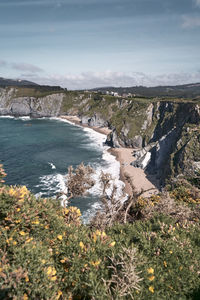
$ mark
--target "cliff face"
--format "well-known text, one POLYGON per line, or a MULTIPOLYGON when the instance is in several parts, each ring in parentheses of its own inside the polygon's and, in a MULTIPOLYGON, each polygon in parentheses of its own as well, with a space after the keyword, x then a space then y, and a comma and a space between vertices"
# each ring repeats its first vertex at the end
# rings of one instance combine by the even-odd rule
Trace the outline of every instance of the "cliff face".
POLYGON ((39 93, 21 90, 20 92, 15 88, 5 88, 0 90, 0 115, 28 116, 35 117, 44 117, 59 116, 60 114, 77 115, 81 118, 83 124, 100 127, 108 126, 113 130, 107 138, 107 144, 113 147, 133 147, 136 160, 133 165, 144 169, 149 173, 157 174, 157 177, 163 185, 167 178, 181 174, 187 175, 200 169, 200 102, 198 99, 193 101, 188 101, 178 99, 169 101, 154 99, 137 98, 125 99, 89 92, 71 92, 46 94, 40 91, 39 93))
POLYGON ((26 116, 29 116, 37 118, 42 117, 51 117, 59 115, 64 95, 61 93, 48 95, 43 97, 34 97, 30 96, 22 97, 17 96, 17 89, 13 88, 9 88, 3 89, 3 87, 0 91, 0 115, 26 116))
POLYGON ((107 144, 113 147, 134 147, 136 160, 133 165, 144 169, 149 173, 156 174, 161 184, 165 184, 167 178, 181 174, 188 175, 196 170, 200 167, 200 100, 193 101, 176 99, 176 100, 167 101, 155 99, 150 100, 142 98, 124 99, 103 95, 99 97, 95 94, 87 93, 81 95, 77 95, 68 102, 68 113, 77 114, 81 117, 82 123, 94 126, 108 126, 113 130, 107 138, 107 144))

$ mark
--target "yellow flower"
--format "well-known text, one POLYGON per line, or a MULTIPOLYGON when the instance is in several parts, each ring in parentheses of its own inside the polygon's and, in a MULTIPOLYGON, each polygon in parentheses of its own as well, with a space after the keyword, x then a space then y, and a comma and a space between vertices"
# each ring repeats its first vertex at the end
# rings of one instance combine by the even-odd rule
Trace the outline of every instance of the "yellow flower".
POLYGON ((151 293, 154 293, 154 288, 155 287, 151 286, 150 285, 149 290, 151 293))
POLYGON ((28 298, 27 294, 24 294, 23 296, 23 300, 27 300, 28 298))
POLYGON ((27 234, 23 231, 20 231, 19 234, 23 236, 27 234))
POLYGON ((34 224, 38 225, 39 223, 39 221, 37 220, 35 221, 33 221, 32 224, 34 224))
POLYGON ((104 237, 106 237, 106 233, 103 231, 101 236, 104 237))
POLYGON ((57 278, 58 277, 54 276, 50 278, 51 281, 55 281, 57 278))
POLYGON ((11 196, 15 196, 17 192, 16 191, 16 190, 11 187, 8 192, 9 195, 11 196))
POLYGON ((97 230, 96 231, 96 235, 99 236, 101 235, 101 231, 97 230))
POLYGON ((174 253, 172 252, 174 251, 169 251, 170 254, 174 253))
POLYGON ((65 258, 59 261, 62 263, 65 263, 67 260, 67 258, 65 258))
POLYGON ((29 277, 27 275, 25 278, 26 283, 27 282, 29 282, 29 277))
POLYGON ((93 235, 93 239, 96 244, 97 238, 97 236, 94 232, 93 235))
POLYGON ((165 261, 164 260, 163 264, 166 268, 167 266, 167 262, 165 261))
POLYGON ((111 242, 109 246, 111 247, 114 247, 116 243, 114 240, 112 243, 111 242))
POLYGON ((81 248, 82 249, 86 248, 85 247, 82 241, 79 243, 79 245, 81 248))
POLYGON ((99 260, 97 261, 93 261, 92 260, 91 265, 96 266, 98 266, 99 265, 101 261, 99 260))
POLYGON ((45 264, 46 260, 43 259, 41 260, 42 264, 45 264))
POLYGON ((16 245, 18 243, 15 241, 13 241, 13 245, 16 245))
POLYGON ((57 297, 56 295, 56 300, 57 300, 61 297, 62 293, 63 292, 59 290, 58 293, 57 297))
POLYGON ((154 274, 154 270, 151 266, 149 269, 147 269, 148 274, 154 274))
POLYGON ((58 235, 57 237, 60 241, 61 239, 62 241, 63 237, 62 235, 58 235))
POLYGON ((17 212, 18 212, 22 209, 19 208, 17 208, 17 212))
POLYGON ((152 274, 148 279, 150 280, 148 281, 153 281, 155 278, 154 274, 153 276, 152 274))
POLYGON ((32 238, 30 238, 26 240, 26 243, 28 243, 34 239, 32 238))
POLYGON ((51 266, 47 268, 47 273, 46 271, 47 275, 51 275, 52 273, 52 267, 51 266))

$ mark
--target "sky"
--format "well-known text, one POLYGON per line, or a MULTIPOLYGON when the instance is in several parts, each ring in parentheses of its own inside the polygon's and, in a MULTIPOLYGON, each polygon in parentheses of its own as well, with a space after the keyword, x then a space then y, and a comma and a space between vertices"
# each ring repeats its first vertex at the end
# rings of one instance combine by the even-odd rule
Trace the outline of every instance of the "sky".
POLYGON ((200 82, 200 0, 0 0, 0 77, 18 79, 25 79, 41 84, 58 85, 70 89, 85 89, 106 86, 128 86, 143 85, 147 86, 166 85, 171 85, 200 82))

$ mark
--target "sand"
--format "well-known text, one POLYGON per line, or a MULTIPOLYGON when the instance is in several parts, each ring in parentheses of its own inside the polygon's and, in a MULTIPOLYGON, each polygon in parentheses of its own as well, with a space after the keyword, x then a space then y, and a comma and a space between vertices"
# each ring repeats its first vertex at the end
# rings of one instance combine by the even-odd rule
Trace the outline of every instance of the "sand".
POLYGON ((152 177, 150 182, 145 173, 142 169, 134 167, 131 164, 135 159, 132 154, 134 149, 132 148, 116 148, 110 150, 112 154, 116 155, 117 160, 120 162, 121 170, 121 179, 124 181, 125 185, 125 191, 127 194, 131 194, 131 187, 127 180, 126 181, 125 174, 127 174, 131 179, 132 183, 136 190, 136 191, 141 192, 139 191, 144 190, 143 196, 149 197, 153 194, 157 194, 159 191, 156 187, 156 186, 151 182, 156 180, 152 177))
MULTIPOLYGON (((156 181, 155 178, 147 176, 143 170, 139 168, 133 167, 131 164, 135 159, 132 154, 132 153, 134 149, 132 148, 111 148, 110 150, 111 154, 115 155, 117 160, 120 162, 120 177, 123 182, 124 180, 125 186, 125 192, 130 195, 132 190, 130 185, 126 179, 125 173, 126 174, 131 178, 132 183, 136 190, 136 191, 140 192, 142 190, 147 191, 143 193, 143 196, 149 197, 153 194, 157 194, 159 191, 153 183, 154 181, 156 185, 156 181)), ((65 119, 73 123, 81 126, 90 128, 98 132, 107 135, 112 131, 109 128, 105 127, 100 128, 98 127, 90 127, 86 125, 81 124, 81 119, 76 116, 62 116, 59 118, 65 119)))

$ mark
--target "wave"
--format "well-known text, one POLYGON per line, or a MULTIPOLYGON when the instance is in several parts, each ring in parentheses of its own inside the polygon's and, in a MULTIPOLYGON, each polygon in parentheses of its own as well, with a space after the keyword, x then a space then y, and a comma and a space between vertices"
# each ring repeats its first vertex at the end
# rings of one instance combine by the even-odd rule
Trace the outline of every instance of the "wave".
POLYGON ((0 118, 7 118, 14 119, 15 117, 14 116, 6 115, 0 115, 0 118))
POLYGON ((49 162, 48 164, 50 165, 52 169, 56 169, 56 166, 52 163, 49 162))
MULTIPOLYGON (((111 174, 111 183, 110 187, 106 190, 107 196, 111 195, 114 185, 117 187, 116 192, 116 197, 120 199, 123 195, 124 182, 120 181, 120 164, 112 154, 107 151, 111 148, 105 145, 106 135, 96 131, 91 128, 83 127, 82 126, 61 118, 56 118, 48 118, 55 120, 68 123, 69 124, 81 128, 85 132, 88 137, 90 141, 87 145, 84 145, 84 147, 93 148, 102 151, 102 163, 94 163, 90 165, 95 171, 91 178, 95 181, 95 185, 88 191, 91 196, 98 199, 98 200, 90 204, 90 208, 83 212, 83 221, 87 222, 95 212, 101 208, 99 198, 102 193, 103 189, 101 182, 101 172, 111 174)), ((67 175, 55 174, 54 175, 42 176, 40 180, 42 185, 45 190, 49 190, 55 194, 62 192, 67 193, 67 175)), ((51 163, 48 163, 52 166, 55 166, 51 163)), ((63 199, 61 203, 63 204, 63 199)))

